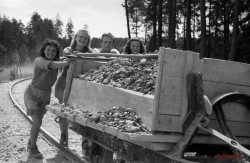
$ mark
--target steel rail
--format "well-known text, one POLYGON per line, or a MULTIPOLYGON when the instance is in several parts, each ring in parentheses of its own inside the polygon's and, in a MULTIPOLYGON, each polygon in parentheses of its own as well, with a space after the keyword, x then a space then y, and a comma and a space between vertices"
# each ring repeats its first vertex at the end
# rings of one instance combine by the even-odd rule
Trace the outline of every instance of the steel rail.
MULTIPOLYGON (((80 157, 79 155, 69 148, 66 148, 60 145, 59 140, 57 139, 42 127, 40 129, 40 133, 41 133, 44 139, 52 144, 60 150, 72 157, 75 160, 80 163, 89 163, 89 161, 85 160, 86 159, 80 157)), ((23 115, 30 123, 31 124, 32 124, 32 120, 26 113, 22 108, 15 100, 12 94, 13 86, 17 84, 26 80, 32 79, 30 78, 24 78, 12 84, 10 88, 9 89, 9 95, 11 99, 14 104, 14 105, 23 115)))

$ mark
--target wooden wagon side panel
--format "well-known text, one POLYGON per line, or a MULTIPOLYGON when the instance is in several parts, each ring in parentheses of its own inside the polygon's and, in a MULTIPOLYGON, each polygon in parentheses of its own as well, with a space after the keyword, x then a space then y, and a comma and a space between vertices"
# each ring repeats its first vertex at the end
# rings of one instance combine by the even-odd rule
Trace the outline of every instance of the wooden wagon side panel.
MULTIPOLYGON (((203 81, 204 93, 211 100, 220 95, 227 93, 234 92, 238 92, 250 95, 250 65, 248 64, 236 62, 221 60, 217 59, 205 58, 203 60, 204 64, 202 73, 203 77, 203 81)), ((233 133, 237 136, 250 136, 250 132, 245 129, 250 127, 250 123, 249 119, 250 113, 250 109, 242 105, 235 103, 229 103, 224 105, 223 106, 224 110, 228 125, 229 125, 233 133)), ((216 118, 214 114, 210 117, 212 120, 211 126, 217 129, 218 125, 216 123, 216 118)))
POLYGON ((250 65, 248 64, 236 62, 215 59, 211 59, 205 58, 207 59, 203 59, 204 65, 202 74, 203 74, 204 93, 211 99, 215 98, 215 97, 224 93, 233 92, 237 91, 242 93, 249 94, 250 94, 250 65))
POLYGON ((187 113, 187 105, 188 101, 187 96, 187 77, 190 72, 199 72, 202 68, 202 62, 199 58, 199 54, 188 51, 184 51, 172 49, 160 48, 159 57, 158 73, 156 81, 156 85, 154 109, 155 111, 152 127, 153 131, 161 131, 182 132, 182 122, 185 117, 187 113), (170 119, 165 117, 172 117, 170 119))
POLYGON ((224 83, 229 84, 246 86, 250 87, 250 81, 249 83, 250 75, 250 65, 248 64, 237 62, 221 60, 217 59, 205 58, 203 60, 204 65, 202 74, 203 76, 203 80, 206 81, 210 81, 224 83))
POLYGON ((73 81, 68 102, 71 106, 79 108, 84 110, 88 110, 93 113, 98 113, 96 112, 108 110, 115 106, 135 109, 138 115, 141 116, 143 123, 150 127, 151 127, 153 114, 153 103, 154 99, 153 95, 144 95, 140 93, 132 91, 105 85, 97 83, 74 78, 73 81))

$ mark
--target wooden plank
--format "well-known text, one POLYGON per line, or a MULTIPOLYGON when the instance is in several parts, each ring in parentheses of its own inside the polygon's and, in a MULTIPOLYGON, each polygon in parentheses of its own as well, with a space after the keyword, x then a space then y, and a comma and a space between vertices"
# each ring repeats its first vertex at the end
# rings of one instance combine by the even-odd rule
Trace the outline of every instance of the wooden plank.
POLYGON ((129 136, 128 140, 138 142, 160 142, 171 143, 175 143, 179 141, 183 135, 184 134, 177 133, 173 133, 157 134, 151 133, 147 134, 143 134, 133 133, 131 134, 129 134, 129 136))
POLYGON ((150 128, 152 123, 153 109, 153 102, 154 100, 153 95, 144 95, 141 93, 123 89, 101 84, 74 78, 68 102, 71 106, 82 109, 87 110, 93 113, 97 113, 97 112, 111 109, 115 106, 135 109, 136 113, 142 118, 142 122, 150 128))
POLYGON ((147 142, 136 142, 130 141, 133 143, 141 146, 148 149, 155 151, 168 151, 172 149, 174 145, 174 143, 153 143, 149 142, 151 143, 147 142))
POLYGON ((224 83, 216 82, 207 81, 203 80, 203 82, 204 94, 207 95, 210 100, 211 100, 216 97, 223 94, 231 92, 238 92, 246 94, 250 94, 250 86, 236 85, 224 83))
MULTIPOLYGON (((153 143, 175 143, 179 141, 182 136, 182 134, 176 133, 160 134, 156 134, 150 133, 152 134, 139 133, 141 132, 136 133, 132 133, 122 132, 118 130, 119 129, 111 126, 106 126, 96 123, 88 121, 87 120, 86 126, 87 126, 96 130, 98 130, 112 135, 115 136, 120 139, 132 142, 136 142, 153 143)), ((76 121, 77 123, 77 120, 76 121)))
POLYGON ((87 57, 116 57, 131 58, 149 58, 158 57, 158 54, 151 54, 143 55, 139 54, 141 55, 131 54, 122 54, 106 53, 77 53, 78 56, 87 57))
POLYGON ((106 127, 106 126, 96 123, 92 121, 87 121, 86 126, 93 128, 102 132, 104 132, 106 127))
POLYGON ((130 162, 135 162, 140 161, 144 163, 151 163, 155 162, 160 163, 171 163, 174 161, 167 157, 162 155, 155 151, 150 150, 140 145, 137 145, 133 143, 128 141, 122 140, 112 135, 93 129, 89 127, 85 127, 73 124, 71 128, 72 130, 76 132, 96 143, 97 143, 105 148, 117 153, 121 158, 130 162))
MULTIPOLYGON (((142 141, 143 142, 153 142, 158 143, 156 142, 162 143, 160 142, 171 143, 175 143, 179 141, 183 135, 182 134, 174 133, 170 133, 166 134, 150 135, 133 134, 137 136, 132 136, 130 133, 128 141, 138 142, 142 141)), ((217 138, 207 133, 202 132, 202 135, 200 131, 194 138, 192 141, 192 143, 199 144, 225 144, 224 142, 217 138)), ((240 143, 241 144, 250 144, 250 137, 238 137, 237 139, 240 143)))
POLYGON ((160 95, 158 103, 159 108, 158 110, 158 114, 178 115, 180 115, 180 110, 182 106, 182 95, 184 87, 183 82, 184 79, 182 78, 176 77, 162 76, 162 79, 160 95))
POLYGON ((211 59, 205 58, 204 60, 203 58, 204 65, 202 75, 203 73, 203 80, 208 81, 213 81, 223 83, 246 86, 250 86, 250 65, 248 64, 230 61, 221 60, 217 59, 211 59))
MULTIPOLYGON (((229 103, 227 103, 222 106, 223 108, 226 119, 228 121, 243 122, 250 123, 250 112, 249 108, 248 108, 244 105, 239 103, 231 102, 229 103)), ((215 115, 216 114, 212 114, 209 118, 210 119, 216 120, 217 119, 215 115)))
MULTIPOLYGON (((163 134, 144 134, 132 133, 134 134, 129 133, 119 132, 119 137, 117 136, 117 132, 118 132, 117 128, 106 126, 104 132, 112 135, 123 140, 124 140, 135 143, 135 144, 142 145, 143 143, 141 142, 148 143, 152 143, 152 142, 156 144, 165 143, 170 144, 178 142, 181 139, 182 135, 182 134, 173 133, 163 134)), ((220 145, 225 144, 224 142, 217 138, 206 133, 205 132, 205 136, 204 133, 202 135, 198 134, 195 136, 192 142, 192 143, 199 144, 218 144, 220 145)), ((250 144, 250 137, 238 137, 237 139, 240 144, 245 145, 245 144, 248 145, 250 144)), ((148 146, 155 146, 153 145, 147 144, 149 145, 148 146)), ((91 129, 93 127, 92 125, 91 129)), ((150 148, 152 149, 154 147, 150 148)), ((76 120, 77 122, 77 117, 76 120)))
POLYGON ((67 104, 69 96, 69 95, 71 88, 72 80, 74 76, 74 73, 76 64, 76 60, 73 60, 71 63, 69 68, 67 72, 66 85, 64 92, 63 99, 63 103, 67 104))
POLYGON ((118 128, 116 128, 111 126, 107 126, 104 130, 104 132, 112 135, 117 136, 118 134, 118 128))
POLYGON ((82 61, 82 59, 86 60, 99 61, 103 61, 107 62, 113 60, 114 60, 114 58, 110 58, 100 57, 85 57, 72 55, 68 55, 67 58, 74 58, 81 59, 82 61))
POLYGON ((182 131, 179 127, 180 124, 181 126, 180 118, 179 116, 169 115, 164 115, 160 114, 158 115, 157 124, 157 131, 175 132, 182 132, 182 131))
POLYGON ((174 49, 169 49, 163 48, 165 49, 164 51, 165 55, 164 60, 163 75, 166 76, 180 77, 184 77, 184 74, 187 74, 192 71, 193 72, 200 72, 198 71, 202 70, 202 62, 199 58, 199 55, 200 54, 189 51, 185 51, 174 49))
POLYGON ((187 52, 185 51, 178 50, 174 49, 164 49, 164 60, 163 71, 162 75, 165 76, 179 77, 183 77, 183 76, 185 69, 185 65, 187 52))
POLYGON ((75 122, 83 126, 86 126, 87 124, 87 119, 82 117, 78 117, 78 115, 75 119, 75 122))
POLYGON ((71 122, 75 122, 77 120, 75 119, 76 117, 71 114, 67 113, 65 113, 66 115, 66 119, 70 120, 71 122))
POLYGON ((130 136, 129 137, 130 133, 128 133, 122 132, 118 130, 117 137, 117 138, 128 141, 130 136))
POLYGON ((154 113, 152 123, 152 128, 151 126, 152 131, 156 131, 158 127, 157 124, 158 126, 158 120, 159 104, 161 103, 159 103, 161 91, 162 90, 161 86, 163 73, 164 57, 165 57, 164 52, 165 51, 163 47, 161 47, 159 52, 158 65, 156 81, 155 88, 155 95, 154 99, 153 108, 154 113))
POLYGON ((80 74, 82 74, 81 70, 82 72, 82 67, 84 63, 84 61, 79 59, 78 60, 77 58, 76 63, 74 74, 74 78, 75 77, 80 74))
MULTIPOLYGON (((183 51, 174 49, 170 49, 162 48, 160 51, 158 74, 156 84, 155 103, 159 103, 155 105, 155 112, 153 128, 154 131, 162 131, 157 125, 159 120, 158 114, 178 115, 180 116, 179 120, 182 122, 185 117, 187 113, 187 106, 188 102, 187 93, 187 77, 189 73, 193 72, 197 72, 202 70, 202 62, 199 58, 199 54, 188 51, 183 51)), ((182 130, 181 123, 179 123, 179 128, 175 131, 178 132, 182 130)))
MULTIPOLYGON (((188 105, 188 87, 190 87, 190 83, 187 83, 188 79, 188 75, 191 73, 193 65, 193 61, 195 57, 192 52, 188 52, 186 55, 185 63, 184 67, 183 80, 180 86, 178 87, 182 88, 181 91, 181 98, 179 107, 180 113, 180 117, 179 121, 182 122, 186 116, 187 115, 188 105)), ((184 129, 180 122, 179 129, 180 130, 184 129)), ((177 100, 176 102, 178 102, 177 100)))

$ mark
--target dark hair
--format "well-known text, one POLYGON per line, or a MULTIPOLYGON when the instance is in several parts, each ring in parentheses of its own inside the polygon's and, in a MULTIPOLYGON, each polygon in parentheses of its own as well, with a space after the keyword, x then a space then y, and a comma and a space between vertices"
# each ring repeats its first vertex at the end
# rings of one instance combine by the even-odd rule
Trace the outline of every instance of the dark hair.
POLYGON ((140 49, 139 53, 141 54, 145 54, 146 53, 146 49, 145 46, 144 46, 142 41, 138 38, 132 38, 127 41, 123 50, 123 53, 128 54, 132 54, 132 52, 130 48, 130 45, 132 41, 138 41, 140 44, 140 49))
POLYGON ((108 37, 112 38, 114 44, 115 42, 115 37, 110 33, 104 33, 101 38, 101 40, 102 42, 104 37, 108 37))
POLYGON ((40 50, 40 54, 44 59, 45 57, 45 55, 44 50, 45 50, 47 46, 54 46, 56 49, 57 50, 56 55, 54 59, 55 60, 59 60, 60 54, 59 56, 60 50, 60 44, 55 40, 50 39, 46 39, 43 43, 41 49, 40 50))
POLYGON ((78 33, 85 32, 86 32, 88 36, 88 41, 87 46, 85 46, 81 52, 90 52, 91 50, 90 46, 91 40, 91 38, 88 30, 84 29, 81 29, 77 31, 72 40, 70 46, 72 51, 75 51, 76 49, 76 47, 77 43, 75 39, 76 39, 76 37, 80 34, 78 33))

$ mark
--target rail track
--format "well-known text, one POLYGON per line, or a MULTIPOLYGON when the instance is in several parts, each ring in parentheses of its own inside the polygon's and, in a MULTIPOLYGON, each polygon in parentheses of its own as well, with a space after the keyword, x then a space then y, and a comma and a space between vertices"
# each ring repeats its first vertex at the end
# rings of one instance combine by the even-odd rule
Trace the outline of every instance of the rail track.
MULTIPOLYGON (((73 132, 69 135, 73 135, 73 137, 69 138, 69 148, 66 148, 60 145, 59 140, 60 131, 58 126, 60 126, 58 124, 54 124, 54 120, 55 116, 48 112, 45 116, 44 119, 43 126, 45 127, 41 127, 40 132, 41 133, 43 138, 49 143, 56 147, 68 156, 72 158, 75 162, 84 163, 90 163, 82 157, 80 153, 81 153, 80 143, 79 139, 81 139, 81 136, 73 132), (79 144, 76 143, 79 141, 79 144), (71 146, 70 148, 70 144, 71 142, 71 146)), ((27 115, 24 109, 23 96, 23 94, 28 82, 31 78, 25 78, 13 83, 9 89, 9 95, 11 99, 15 106, 20 112, 29 122, 30 123, 32 123, 32 119, 28 116, 27 115)), ((52 101, 55 101, 55 98, 52 97, 52 101)))

